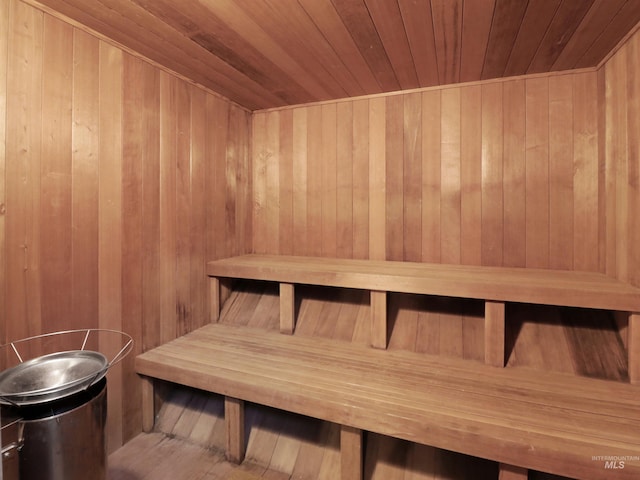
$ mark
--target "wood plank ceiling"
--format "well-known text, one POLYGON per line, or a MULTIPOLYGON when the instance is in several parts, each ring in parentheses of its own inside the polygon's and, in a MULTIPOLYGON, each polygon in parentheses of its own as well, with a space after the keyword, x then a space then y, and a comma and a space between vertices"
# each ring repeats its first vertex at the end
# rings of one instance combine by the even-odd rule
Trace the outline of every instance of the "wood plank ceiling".
POLYGON ((596 66, 640 20, 640 0, 179 0, 38 0, 44 5, 73 19, 176 72, 219 93, 251 110, 376 93, 495 78, 596 66))

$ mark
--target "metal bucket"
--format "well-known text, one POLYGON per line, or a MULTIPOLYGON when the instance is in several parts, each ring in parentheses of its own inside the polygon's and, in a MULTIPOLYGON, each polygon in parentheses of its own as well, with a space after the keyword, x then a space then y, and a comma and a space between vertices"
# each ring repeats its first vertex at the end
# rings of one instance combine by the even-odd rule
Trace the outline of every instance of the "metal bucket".
MULTIPOLYGON (((2 408, 2 416, 17 418, 19 437, 12 451, 18 451, 19 480, 106 480, 106 419, 107 415, 106 374, 109 368, 118 362, 132 350, 132 338, 122 332, 94 329, 60 332, 32 337, 2 346, 9 352, 15 354, 18 364, 0 373, 0 404, 2 408), (86 348, 102 344, 96 336, 101 333, 119 335, 125 344, 108 362, 107 355, 86 348), (41 350, 53 346, 65 345, 63 350, 26 359, 24 353, 41 350)), ((10 476, 5 480, 17 480, 10 476)))
POLYGON ((2 472, 0 479, 5 480, 19 480, 19 458, 18 453, 21 445, 22 431, 22 426, 20 418, 8 412, 0 411, 1 423, 0 437, 1 439, 1 456, 2 472))
POLYGON ((106 480, 106 444, 105 431, 107 411, 106 379, 104 378, 88 389, 48 403, 8 408, 20 417, 21 433, 19 456, 20 480, 106 480))

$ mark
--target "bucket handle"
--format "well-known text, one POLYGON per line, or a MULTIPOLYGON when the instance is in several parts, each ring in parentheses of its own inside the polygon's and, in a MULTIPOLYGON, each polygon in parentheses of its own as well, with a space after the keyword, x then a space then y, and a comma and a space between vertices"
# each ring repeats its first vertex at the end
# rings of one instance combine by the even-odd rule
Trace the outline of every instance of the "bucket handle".
POLYGON ((129 354, 133 347, 133 341, 132 337, 124 333, 120 332, 128 338, 128 340, 124 346, 114 357, 108 364, 107 368, 110 368, 119 362, 125 357, 129 354))
POLYGON ((67 334, 84 332, 85 334, 80 350, 84 350, 88 341, 90 334, 94 332, 99 333, 101 332, 117 334, 126 338, 128 340, 118 353, 107 363, 107 369, 113 366, 123 359, 133 348, 133 338, 129 335, 121 331, 109 329, 98 329, 83 329, 69 330, 50 333, 46 333, 10 342, 2 346, 3 347, 10 346, 13 352, 18 359, 19 363, 23 363, 24 361, 18 350, 17 345, 23 343, 36 339, 49 337, 67 334))

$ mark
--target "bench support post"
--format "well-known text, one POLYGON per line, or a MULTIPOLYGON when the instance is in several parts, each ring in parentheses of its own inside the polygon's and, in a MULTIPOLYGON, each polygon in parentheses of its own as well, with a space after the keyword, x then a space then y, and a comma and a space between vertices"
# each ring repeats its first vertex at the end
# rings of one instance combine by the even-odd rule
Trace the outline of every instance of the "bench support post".
POLYGON ((485 301, 485 332, 484 337, 485 363, 489 365, 500 367, 504 367, 505 363, 505 302, 485 301))
POLYGON ((386 349, 388 341, 387 336, 387 291, 371 291, 370 294, 371 316, 371 345, 376 348, 386 349))
POLYGON ((217 323, 219 319, 221 307, 220 279, 216 277, 209 277, 210 293, 210 323, 217 323))
POLYGON ((501 463, 499 465, 499 480, 527 480, 528 476, 528 470, 525 468, 510 465, 501 463))
POLYGON ((640 313, 634 312, 629 314, 627 333, 628 368, 628 372, 630 383, 640 383, 640 313))
POLYGON ((142 428, 144 432, 148 433, 152 431, 154 427, 155 419, 154 382, 153 378, 145 376, 141 376, 142 384, 142 428))
POLYGON ((363 475, 362 440, 362 430, 352 427, 341 425, 340 443, 341 455, 341 480, 361 480, 363 475))
POLYGON ((243 461, 245 453, 244 416, 244 401, 230 397, 225 397, 225 419, 226 441, 226 456, 228 461, 239 464, 243 461))
POLYGON ((295 327, 295 288, 293 284, 285 283, 280 283, 280 289, 279 293, 280 301, 280 332, 286 334, 293 334, 295 327))
POLYGON ((220 315, 224 301, 228 298, 231 291, 231 284, 230 279, 221 279, 217 277, 209 277, 210 291, 210 323, 216 323, 219 321, 220 315))

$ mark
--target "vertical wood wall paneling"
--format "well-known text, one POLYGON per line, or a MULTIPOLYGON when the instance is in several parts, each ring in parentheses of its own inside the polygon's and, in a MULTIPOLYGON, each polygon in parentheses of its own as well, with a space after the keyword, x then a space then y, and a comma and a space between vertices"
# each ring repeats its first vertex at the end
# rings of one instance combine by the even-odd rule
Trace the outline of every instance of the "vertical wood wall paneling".
MULTIPOLYGON (((101 42, 99 54, 99 121, 98 228, 98 323, 100 328, 123 331, 121 278, 122 280, 122 226, 121 222, 122 204, 122 169, 123 61, 123 54, 121 50, 101 42)), ((124 391, 123 386, 123 366, 122 362, 109 370, 107 439, 107 448, 110 453, 118 448, 124 442, 123 429, 125 421, 123 414, 124 391)), ((112 336, 101 336, 100 352, 117 352, 122 345, 119 338, 112 336)))
POLYGON ((179 81, 176 85, 176 118, 175 195, 175 231, 174 235, 176 240, 175 289, 176 293, 174 330, 176 335, 183 335, 193 329, 190 275, 191 269, 191 241, 190 237, 192 218, 191 151, 191 88, 185 82, 179 81))
POLYGON ((600 168, 599 149, 600 140, 598 130, 598 82, 597 73, 573 75, 574 106, 573 135, 574 182, 573 199, 573 269, 587 271, 600 271, 600 239, 601 219, 603 214, 600 199, 602 195, 600 188, 605 170, 600 168))
POLYGON ((628 134, 627 97, 626 85, 630 82, 625 59, 628 46, 625 46, 620 50, 620 54, 615 56, 611 61, 613 69, 612 87, 613 91, 612 106, 612 121, 608 125, 613 136, 612 142, 613 152, 611 159, 615 164, 615 190, 616 194, 615 209, 615 227, 616 257, 615 261, 617 276, 621 281, 628 281, 629 277, 628 252, 629 246, 629 229, 628 220, 629 212, 628 193, 629 189, 628 178, 629 159, 628 150, 629 138, 628 134))
POLYGON ((72 190, 71 186, 72 170, 72 107, 73 29, 67 24, 46 14, 44 18, 43 65, 44 74, 42 80, 42 141, 41 180, 41 262, 43 287, 42 294, 42 306, 43 324, 54 325, 63 319, 72 319, 72 228, 72 190))
POLYGON ((163 292, 161 288, 161 224, 160 143, 160 123, 161 119, 160 100, 160 72, 143 63, 139 65, 140 70, 138 84, 133 87, 141 97, 141 110, 139 114, 139 128, 143 135, 144 142, 140 144, 140 154, 142 163, 142 203, 141 207, 142 251, 142 327, 143 350, 159 345, 167 330, 162 328, 161 299, 163 292))
MULTIPOLYGON (((6 160, 7 148, 6 144, 7 122, 7 98, 8 76, 8 51, 10 24, 10 1, 5 1, 0 4, 0 314, 6 319, 6 227, 6 160)), ((4 345, 7 341, 6 335, 7 322, 5 321, 0 324, 0 343, 4 345)), ((4 356, 0 356, 0 370, 4 370, 6 365, 4 356)))
POLYGON ((526 187, 526 266, 533 268, 549 268, 549 263, 549 126, 549 100, 548 77, 526 79, 526 187))
POLYGON ((96 328, 99 322, 98 309, 99 290, 98 285, 98 264, 99 198, 96 194, 99 187, 99 62, 100 43, 96 38, 75 29, 73 37, 73 69, 72 170, 72 243, 72 315, 69 326, 76 328, 96 328))
POLYGON ((225 254, 225 236, 224 232, 226 220, 226 216, 220 208, 224 205, 225 191, 224 179, 226 174, 226 144, 228 137, 228 107, 218 98, 207 95, 206 104, 206 113, 208 134, 206 143, 207 173, 207 183, 209 187, 207 218, 209 223, 208 230, 207 254, 209 259, 223 258, 225 254))
MULTIPOLYGON (((242 108, 231 105, 230 110, 230 118, 232 135, 229 140, 229 146, 234 148, 235 154, 235 164, 236 188, 234 196, 235 200, 236 229, 233 241, 233 247, 238 254, 251 252, 252 246, 252 208, 251 197, 252 187, 251 164, 251 114, 242 108)), ((209 257, 205 257, 205 261, 209 261, 209 257)))
POLYGON ((412 93, 403 97, 404 118, 403 133, 403 171, 403 220, 404 228, 402 233, 403 245, 402 260, 420 262, 422 251, 422 110, 421 93, 412 93))
POLYGON ((177 274, 177 217, 176 213, 177 199, 177 159, 179 154, 178 149, 178 82, 176 78, 162 71, 160 77, 160 214, 159 218, 160 234, 160 333, 160 342, 164 343, 176 337, 177 274))
POLYGON ((386 256, 386 162, 385 156, 386 148, 385 122, 386 116, 386 102, 384 98, 374 98, 369 101, 369 229, 369 258, 376 260, 384 260, 386 256))
MULTIPOLYGON (((252 194, 253 202, 253 249, 255 253, 267 253, 266 237, 268 232, 266 220, 267 202, 266 174, 267 156, 266 147, 267 149, 266 127, 267 113, 255 113, 252 118, 252 132, 253 146, 252 150, 253 158, 253 190, 252 194)), ((208 241, 212 246, 208 249, 211 254, 216 253, 213 249, 214 240, 208 241)), ((210 210, 207 215, 210 219, 213 214, 213 205, 210 203, 210 210)), ((209 151, 207 157, 211 157, 209 151)), ((214 173, 210 173, 211 179, 214 173)), ((209 146, 212 142, 207 142, 209 146)), ((211 236, 212 231, 208 232, 211 236)))
POLYGON ((335 103, 328 103, 321 106, 321 132, 322 144, 320 154, 321 168, 321 223, 322 257, 336 257, 337 253, 337 131, 337 112, 335 103))
POLYGON ((461 202, 460 178, 461 167, 460 162, 461 140, 460 133, 461 121, 460 88, 449 88, 442 91, 441 106, 441 141, 442 147, 440 160, 441 164, 441 259, 443 263, 459 264, 461 257, 461 202))
POLYGON ((640 159, 640 80, 640 35, 636 33, 627 46, 628 51, 626 56, 628 77, 630 80, 627 84, 627 125, 629 133, 628 137, 629 173, 629 257, 628 262, 630 266, 629 275, 629 281, 636 286, 640 286, 640 159))
POLYGON ((617 173, 618 165, 616 161, 619 157, 617 139, 621 133, 619 130, 622 126, 618 124, 616 113, 620 107, 616 105, 616 100, 619 100, 619 94, 615 94, 617 90, 613 79, 621 79, 620 64, 620 51, 618 54, 611 58, 603 68, 605 72, 604 79, 604 124, 605 184, 605 201, 606 211, 605 218, 606 274, 613 277, 618 278, 617 253, 618 246, 617 231, 617 203, 618 199, 617 188, 617 173))
POLYGON ((279 246, 278 250, 280 254, 290 255, 293 254, 293 244, 295 240, 293 232, 293 133, 293 111, 289 109, 279 113, 279 145, 280 159, 278 172, 279 176, 278 180, 279 190, 279 246))
POLYGON ((469 86, 461 89, 461 118, 461 147, 460 154, 461 162, 460 183, 461 207, 461 264, 482 265, 483 227, 483 202, 484 184, 482 180, 485 158, 479 154, 485 151, 483 141, 483 123, 482 86, 469 86))
MULTIPOLYGON (((207 203, 206 150, 207 127, 206 120, 206 95, 204 91, 193 86, 190 89, 190 148, 189 155, 190 159, 189 182, 190 186, 191 202, 188 214, 191 215, 190 229, 188 233, 190 253, 190 275, 188 283, 190 287, 191 327, 196 328, 204 325, 209 317, 209 289, 207 283, 201 280, 206 277, 206 264, 207 260, 206 245, 207 222, 206 207, 207 203)), ((242 155, 241 151, 235 154, 242 155)))
POLYGON ((386 190, 386 253, 385 257, 387 260, 402 261, 404 254, 404 244, 403 240, 406 234, 404 222, 404 106, 403 96, 391 96, 386 98, 385 152, 386 190))
POLYGON ((609 246, 607 242, 609 233, 607 232, 608 212, 609 207, 608 202, 609 194, 608 181, 609 183, 607 152, 608 145, 607 138, 607 127, 606 123, 607 117, 607 68, 606 65, 598 70, 596 74, 597 104, 597 121, 594 127, 598 134, 598 206, 599 210, 598 223, 598 241, 599 271, 605 274, 609 274, 608 270, 612 266, 607 263, 609 259, 609 246))
POLYGON ((441 229, 441 162, 436 160, 441 158, 442 153, 441 126, 440 120, 442 108, 441 93, 440 89, 422 92, 422 112, 423 116, 422 127, 422 227, 422 262, 437 263, 441 262, 441 229))
MULTIPOLYGON (((108 443, 110 452, 140 431, 140 387, 133 368, 135 354, 206 322, 207 298, 206 262, 217 255, 251 250, 251 228, 249 136, 249 112, 175 77, 21 1, 3 2, 3 29, 0 35, 0 103, 3 107, 0 167, 3 188, 0 192, 0 239, 7 260, 3 263, 4 293, 2 338, 9 340, 77 327, 98 327, 123 331, 135 338, 134 351, 119 365, 110 369, 108 443)), ((111 357, 123 346, 118 337, 100 337, 99 348, 111 357)), ((25 358, 40 353, 35 349, 22 352, 25 358)))
POLYGON ((574 187, 573 122, 574 113, 573 78, 569 75, 549 78, 549 203, 554 206, 549 210, 549 264, 550 268, 571 270, 573 266, 573 220, 574 200, 573 191, 574 187))
POLYGON ((613 235, 615 257, 610 259, 615 267, 615 275, 619 280, 627 281, 629 274, 629 266, 627 262, 628 244, 628 171, 629 159, 627 149, 628 141, 626 97, 627 93, 625 86, 629 80, 625 58, 627 47, 623 47, 607 64, 607 68, 610 68, 610 73, 607 79, 607 91, 610 95, 607 104, 607 139, 608 145, 607 158, 610 170, 610 185, 612 198, 608 198, 616 207, 609 220, 614 223, 607 228, 613 235))
POLYGON ((307 254, 314 256, 322 256, 323 250, 322 240, 323 236, 322 227, 323 229, 323 213, 322 209, 323 189, 322 185, 323 175, 323 162, 322 155, 323 149, 322 145, 323 141, 322 118, 322 106, 315 105, 308 108, 307 113, 307 214, 307 225, 308 229, 307 242, 307 254))
MULTIPOLYGON (((307 109, 301 108, 293 110, 292 142, 293 155, 292 162, 292 166, 293 170, 292 175, 292 228, 293 242, 292 249, 294 254, 299 255, 303 255, 307 253, 308 243, 308 222, 307 203, 308 199, 307 194, 308 177, 307 168, 308 164, 307 160, 308 154, 307 144, 308 140, 307 115, 307 109)), ((257 147, 254 142, 254 149, 257 147)))
POLYGON ((267 212, 266 219, 268 227, 270 226, 266 240, 268 253, 279 253, 280 249, 280 207, 280 167, 280 113, 276 111, 267 114, 266 134, 267 140, 266 170, 267 212))
MULTIPOLYGON (((122 140, 123 144, 122 163, 122 209, 121 213, 122 231, 122 307, 123 329, 135 339, 142 339, 144 330, 142 314, 143 282, 143 246, 142 241, 143 231, 142 214, 143 210, 142 185, 143 159, 145 148, 145 136, 143 118, 140 113, 144 111, 145 66, 142 61, 129 55, 125 55, 123 65, 123 97, 122 140)), ((123 381, 123 389, 126 393, 127 401, 123 403, 123 417, 131 422, 123 424, 123 438, 131 438, 133 428, 131 424, 140 424, 141 418, 139 405, 141 404, 141 391, 130 362, 128 358, 123 381)))
POLYGON ((499 266, 503 265, 504 249, 504 195, 503 191, 504 179, 503 151, 504 147, 503 96, 503 83, 490 83, 482 86, 482 177, 481 181, 482 187, 482 241, 482 265, 488 265, 499 266))
POLYGON ((637 286, 640 285, 638 271, 640 256, 638 249, 639 230, 637 214, 640 203, 639 186, 640 181, 638 153, 638 138, 640 109, 637 97, 638 83, 637 78, 640 35, 636 33, 604 66, 604 134, 606 215, 606 272, 624 281, 628 281, 637 286))
POLYGON ((503 266, 524 267, 526 263, 526 156, 525 148, 526 124, 525 80, 512 80, 504 83, 503 90, 503 178, 504 214, 503 266))
MULTIPOLYGON (((365 259, 369 257, 369 177, 370 173, 369 156, 369 99, 353 101, 352 149, 351 153, 353 157, 352 161, 353 197, 352 213, 353 219, 353 258, 365 259)), ((338 152, 346 157, 348 152, 338 152)))
POLYGON ((274 225, 255 215, 256 228, 264 228, 264 234, 254 236, 254 240, 272 238, 276 229, 292 224, 296 239, 309 239, 301 245, 287 246, 285 237, 279 238, 268 251, 292 250, 299 254, 357 256, 364 258, 491 265, 549 267, 595 271, 599 270, 601 186, 605 174, 598 175, 598 134, 597 73, 590 72, 500 81, 373 98, 254 113, 254 158, 260 162, 258 151, 280 156, 279 168, 293 169, 293 174, 280 172, 277 188, 269 186, 257 163, 254 169, 254 200, 257 207, 280 212, 274 225), (279 128, 278 136, 264 148, 269 125, 279 128), (264 184, 265 200, 261 200, 260 181, 264 184), (280 200, 268 199, 268 194, 281 196, 280 200))
MULTIPOLYGON (((354 252, 354 223, 353 214, 355 201, 354 196, 354 141, 353 132, 354 128, 353 109, 353 102, 343 102, 336 105, 336 189, 336 241, 337 247, 336 256, 342 258, 353 258, 354 252)), ((360 171, 356 175, 363 175, 360 171)))

